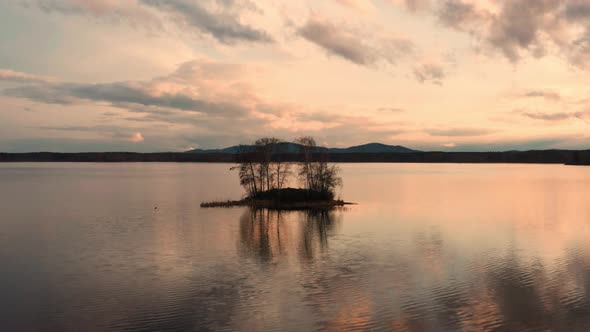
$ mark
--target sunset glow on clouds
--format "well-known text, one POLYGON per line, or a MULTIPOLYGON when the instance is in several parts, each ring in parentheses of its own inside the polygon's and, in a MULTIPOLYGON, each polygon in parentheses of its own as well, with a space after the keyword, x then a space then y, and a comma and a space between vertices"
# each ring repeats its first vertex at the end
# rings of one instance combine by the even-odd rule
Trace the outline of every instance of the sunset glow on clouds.
POLYGON ((10 0, 0 3, 0 151, 181 151, 191 147, 214 148, 248 142, 260 136, 275 136, 288 140, 301 135, 314 135, 322 145, 347 146, 376 141, 419 149, 455 151, 590 147, 590 0, 337 0, 315 1, 202 0, 10 0))

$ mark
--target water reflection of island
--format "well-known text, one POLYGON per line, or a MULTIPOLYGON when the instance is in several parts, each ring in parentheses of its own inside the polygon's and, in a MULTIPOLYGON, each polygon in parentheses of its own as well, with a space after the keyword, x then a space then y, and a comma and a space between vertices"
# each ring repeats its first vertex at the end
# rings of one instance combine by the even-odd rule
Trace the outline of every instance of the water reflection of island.
POLYGON ((347 232, 340 228, 342 214, 339 210, 325 211, 277 211, 261 209, 247 209, 240 218, 238 244, 241 266, 215 265, 186 279, 181 292, 170 292, 168 288, 161 288, 162 296, 130 308, 123 320, 109 326, 114 330, 287 330, 298 331, 321 330, 446 331, 590 331, 590 250, 585 246, 567 251, 555 262, 545 262, 534 256, 522 256, 517 246, 507 248, 506 252, 481 256, 464 264, 457 264, 448 240, 438 229, 423 230, 406 242, 406 248, 376 252, 358 242, 348 241, 342 245, 347 232))
POLYGON ((301 260, 312 260, 317 253, 326 249, 328 244, 328 236, 336 231, 341 216, 337 210, 312 210, 290 211, 275 210, 250 208, 246 210, 240 219, 240 249, 245 256, 253 258, 265 263, 276 262, 281 257, 285 257, 289 253, 296 253, 301 260))
POLYGON ((282 299, 296 305, 303 301, 320 328, 337 330, 359 328, 407 331, 467 330, 472 331, 532 331, 548 329, 558 331, 587 331, 590 321, 588 260, 577 254, 569 255, 556 271, 540 262, 519 257, 515 250, 496 257, 483 258, 457 271, 455 265, 445 259, 445 242, 438 232, 419 234, 410 242, 420 254, 410 259, 392 251, 385 259, 390 263, 382 267, 375 258, 360 248, 342 251, 341 247, 329 248, 330 238, 337 234, 340 217, 337 211, 280 211, 249 209, 241 216, 239 228, 239 246, 242 257, 256 260, 262 268, 294 261, 299 264, 283 267, 298 276, 293 288, 301 287, 303 298, 282 299), (426 265, 439 271, 439 275, 423 276, 426 265), (321 273, 307 265, 320 262, 322 266, 321 273), (422 275, 423 285, 415 283, 422 275))

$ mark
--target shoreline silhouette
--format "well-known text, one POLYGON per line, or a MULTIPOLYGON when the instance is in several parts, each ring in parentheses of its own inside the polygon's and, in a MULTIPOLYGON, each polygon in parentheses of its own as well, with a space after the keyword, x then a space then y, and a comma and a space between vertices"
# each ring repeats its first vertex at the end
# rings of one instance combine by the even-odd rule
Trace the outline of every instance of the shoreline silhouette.
MULTIPOLYGON (((549 164, 584 165, 590 165, 590 150, 531 150, 529 151, 480 152, 421 152, 399 153, 325 153, 321 155, 330 162, 341 163, 494 163, 549 164)), ((29 152, 25 153, 0 153, 0 162, 182 162, 205 163, 235 163, 238 159, 237 154, 223 153, 199 153, 165 152, 142 153, 128 152, 86 152, 70 153, 48 152, 29 152)), ((301 161, 301 157, 295 153, 282 153, 271 156, 286 162, 296 162, 301 161)), ((314 152, 312 158, 317 157, 314 152)))

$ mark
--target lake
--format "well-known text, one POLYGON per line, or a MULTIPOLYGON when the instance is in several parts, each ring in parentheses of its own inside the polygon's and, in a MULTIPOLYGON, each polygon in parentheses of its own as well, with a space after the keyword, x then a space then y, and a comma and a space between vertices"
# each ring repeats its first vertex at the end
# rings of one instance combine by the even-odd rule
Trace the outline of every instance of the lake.
POLYGON ((344 185, 339 196, 359 204, 327 212, 276 212, 243 208, 200 209, 200 201, 241 198, 243 191, 229 164, 124 163, 120 164, 78 163, 0 163, 0 331, 275 331, 354 330, 435 331, 590 331, 590 168, 555 165, 424 164, 341 164, 344 185))

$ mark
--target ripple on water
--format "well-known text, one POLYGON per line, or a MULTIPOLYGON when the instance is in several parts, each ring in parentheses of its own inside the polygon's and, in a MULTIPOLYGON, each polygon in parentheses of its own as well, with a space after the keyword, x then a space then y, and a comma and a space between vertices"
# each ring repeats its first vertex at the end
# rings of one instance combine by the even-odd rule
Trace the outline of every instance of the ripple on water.
POLYGON ((58 176, 32 169, 1 177, 19 177, 18 185, 3 181, 0 199, 4 203, 0 240, 4 246, 0 251, 3 313, 15 314, 0 317, 0 330, 12 330, 237 331, 307 331, 318 330, 369 331, 590 331, 590 249, 584 229, 590 214, 583 189, 589 178, 582 168, 551 168, 523 165, 513 167, 461 165, 447 165, 343 165, 351 174, 346 186, 367 202, 348 211, 325 214, 252 212, 246 209, 201 210, 195 205, 200 201, 241 192, 234 178, 227 180, 227 166, 217 165, 117 165, 110 171, 100 166, 71 165, 58 176), (27 197, 25 205, 13 197, 27 197))

